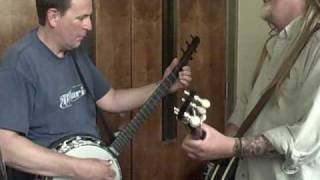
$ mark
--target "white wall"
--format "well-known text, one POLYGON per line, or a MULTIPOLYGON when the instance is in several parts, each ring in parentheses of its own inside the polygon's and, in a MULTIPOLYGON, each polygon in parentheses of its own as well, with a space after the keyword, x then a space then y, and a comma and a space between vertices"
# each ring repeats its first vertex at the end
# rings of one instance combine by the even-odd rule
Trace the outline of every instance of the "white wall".
POLYGON ((265 39, 266 39, 269 28, 265 22, 260 17, 260 12, 262 4, 262 0, 244 0, 238 2, 238 10, 239 14, 238 19, 238 48, 237 55, 237 86, 237 96, 246 88, 248 88, 250 83, 248 80, 251 79, 254 70, 262 49, 265 39))

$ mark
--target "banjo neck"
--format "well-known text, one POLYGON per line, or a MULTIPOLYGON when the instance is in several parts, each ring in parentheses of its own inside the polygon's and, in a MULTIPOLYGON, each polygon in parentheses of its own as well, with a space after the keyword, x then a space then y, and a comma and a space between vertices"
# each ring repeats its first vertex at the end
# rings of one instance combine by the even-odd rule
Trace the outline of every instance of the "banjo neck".
POLYGON ((127 126, 120 130, 120 131, 117 135, 115 140, 110 144, 109 149, 113 154, 115 156, 119 156, 120 152, 122 151, 123 147, 127 145, 134 136, 138 130, 146 120, 148 116, 152 113, 158 103, 162 98, 164 96, 169 93, 169 89, 174 83, 177 79, 179 71, 186 65, 191 58, 192 54, 195 52, 197 47, 200 42, 200 38, 196 36, 197 37, 192 37, 192 41, 191 44, 187 43, 188 49, 184 52, 182 57, 179 62, 172 71, 160 84, 152 94, 143 105, 133 119, 129 123, 127 126))
POLYGON ((166 79, 165 82, 161 83, 145 103, 135 116, 130 122, 129 124, 122 129, 120 131, 117 135, 115 140, 113 141, 109 147, 111 151, 115 156, 119 156, 120 152, 122 151, 123 147, 127 145, 134 136, 138 130, 146 120, 148 116, 152 113, 155 108, 157 104, 161 99, 161 98, 169 92, 169 88, 176 78, 172 75, 171 78, 166 79))

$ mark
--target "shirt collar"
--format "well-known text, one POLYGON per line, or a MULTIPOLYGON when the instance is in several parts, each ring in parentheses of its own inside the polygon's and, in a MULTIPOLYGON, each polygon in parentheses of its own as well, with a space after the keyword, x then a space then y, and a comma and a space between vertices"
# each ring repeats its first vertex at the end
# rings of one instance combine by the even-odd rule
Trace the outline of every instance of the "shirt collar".
POLYGON ((295 37, 297 33, 300 29, 302 21, 302 17, 300 16, 298 17, 293 20, 281 31, 280 30, 279 37, 285 39, 290 40, 294 37, 295 37))
POLYGON ((296 36, 300 29, 302 21, 302 17, 300 16, 293 20, 282 30, 276 35, 270 39, 266 46, 269 56, 271 56, 271 53, 275 45, 278 40, 290 41, 291 40, 296 36))

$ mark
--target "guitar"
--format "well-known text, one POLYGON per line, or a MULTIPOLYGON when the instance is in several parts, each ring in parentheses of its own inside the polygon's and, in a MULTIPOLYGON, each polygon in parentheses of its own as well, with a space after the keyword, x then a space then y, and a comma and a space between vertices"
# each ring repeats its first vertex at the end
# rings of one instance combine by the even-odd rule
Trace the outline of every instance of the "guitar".
POLYGON ((185 97, 181 98, 183 103, 180 108, 174 107, 174 113, 179 121, 181 122, 189 129, 193 139, 202 139, 205 137, 205 133, 201 129, 201 125, 206 119, 206 114, 207 110, 210 106, 210 101, 206 100, 208 99, 203 99, 196 95, 196 91, 193 90, 189 92, 188 91, 184 91, 184 93, 185 97))
MULTIPOLYGON (((178 120, 185 124, 190 131, 193 139, 199 140, 205 138, 205 133, 201 129, 201 124, 205 121, 206 117, 206 111, 210 106, 210 102, 197 96, 195 91, 188 92, 186 90, 184 94, 186 96, 182 98, 183 103, 180 109, 176 107, 174 108, 174 112, 176 115, 178 120)), ((237 166, 238 158, 234 157, 230 159, 224 159, 208 162, 206 168, 203 178, 205 180, 233 180, 237 166)))
POLYGON ((234 180, 237 166, 239 158, 233 157, 230 159, 226 159, 216 160, 208 163, 207 166, 206 170, 204 174, 204 180, 234 180))
MULTIPOLYGON (((121 168, 117 159, 120 154, 122 150, 130 141, 134 136, 137 131, 142 125, 146 120, 148 116, 152 113, 156 106, 161 100, 162 97, 169 93, 170 88, 178 78, 178 74, 182 67, 186 65, 191 58, 192 60, 192 54, 196 52, 196 49, 200 42, 200 38, 191 36, 193 41, 190 43, 187 42, 187 50, 183 52, 182 57, 179 62, 172 71, 158 86, 140 109, 133 119, 129 123, 126 127, 122 128, 117 134, 115 139, 108 148, 101 140, 91 136, 85 135, 78 135, 64 138, 51 146, 52 149, 60 153, 72 156, 84 158, 88 158, 109 159, 114 162, 111 167, 116 173, 115 180, 122 180, 121 168)), ((54 180, 68 180, 67 178, 55 177, 43 177, 37 179, 54 180)))

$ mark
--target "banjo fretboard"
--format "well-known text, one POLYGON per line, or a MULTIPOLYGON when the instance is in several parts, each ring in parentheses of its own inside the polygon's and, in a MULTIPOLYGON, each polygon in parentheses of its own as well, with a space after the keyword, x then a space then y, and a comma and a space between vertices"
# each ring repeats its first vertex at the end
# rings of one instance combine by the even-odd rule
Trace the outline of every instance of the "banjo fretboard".
POLYGON ((135 116, 129 123, 127 126, 120 130, 116 138, 112 143, 109 148, 114 155, 118 156, 125 145, 127 145, 134 136, 138 130, 146 120, 148 116, 152 113, 156 106, 160 101, 162 97, 169 93, 170 88, 174 83, 177 79, 179 71, 187 64, 190 59, 192 59, 192 55, 196 50, 197 47, 200 42, 200 37, 192 37, 192 42, 189 44, 188 42, 188 49, 184 52, 182 57, 177 65, 173 70, 159 85, 152 94, 143 105, 135 116))

